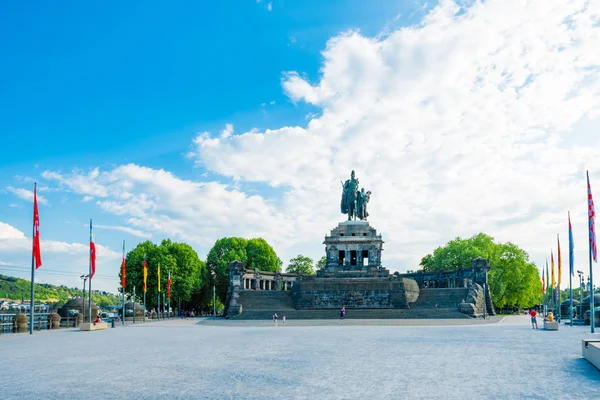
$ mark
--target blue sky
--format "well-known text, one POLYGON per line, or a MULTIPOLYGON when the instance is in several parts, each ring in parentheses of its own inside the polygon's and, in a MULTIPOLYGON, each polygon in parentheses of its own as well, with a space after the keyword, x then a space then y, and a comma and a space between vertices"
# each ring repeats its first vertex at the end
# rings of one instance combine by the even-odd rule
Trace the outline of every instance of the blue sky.
MULTIPOLYGON (((31 189, 35 179, 47 204, 41 204, 42 235, 56 251, 45 256, 47 271, 64 271, 64 281, 48 273, 47 279, 70 284, 86 263, 77 244, 86 242, 89 217, 100 226, 136 229, 137 235, 109 228, 96 230, 97 242, 107 247, 103 288, 113 289, 118 283, 107 278, 117 273, 121 239, 131 247, 146 237, 159 242, 165 236, 192 243, 202 259, 216 238, 231 235, 268 237, 285 260, 301 252, 320 258, 322 237, 341 218, 336 207, 340 181, 355 167, 366 185, 375 185, 372 208, 380 217, 372 222, 389 236, 391 269, 413 269, 417 259, 452 237, 487 230, 506 241, 523 227, 494 219, 529 221, 540 200, 512 201, 497 192, 499 214, 481 207, 479 214, 493 219, 470 221, 453 210, 463 203, 450 188, 449 180, 461 176, 462 191, 475 190, 482 177, 461 171, 462 139, 487 130, 482 102, 491 98, 484 91, 456 94, 473 82, 481 82, 483 72, 502 66, 507 58, 498 56, 503 50, 513 57, 521 43, 528 49, 561 42, 560 35, 546 35, 526 46, 528 31, 540 32, 555 20, 580 12, 593 22, 596 18, 594 5, 579 11, 576 4, 565 0, 564 15, 551 15, 552 10, 526 9, 522 25, 512 20, 498 1, 473 2, 373 1, 245 1, 209 2, 68 2, 58 5, 45 2, 2 4, 0 11, 0 130, 3 140, 0 156, 0 218, 12 241, 21 232, 30 238, 31 202, 19 189, 31 189), (444 154, 420 169, 441 181, 430 182, 413 169, 440 149, 434 145, 411 152, 421 141, 419 134, 444 147, 444 154), (445 205, 419 203, 420 188, 445 186, 445 205), (495 12, 498 36, 468 34, 495 12), (441 233, 419 217, 431 212, 456 228, 441 233), (464 105, 462 121, 456 122, 448 104, 464 105), (438 172, 449 173, 447 161, 457 168, 456 176, 442 178, 438 172), (190 191, 172 194, 186 182, 190 191), (403 209, 399 222, 390 217, 403 209), (402 232, 417 232, 410 241, 402 232), (97 167, 99 176, 87 175, 97 167), (509 28, 514 35, 500 36, 509 28), (228 123, 234 128, 222 135, 228 123)), ((565 78, 559 70, 546 73, 538 56, 531 60, 524 51, 504 75, 483 77, 498 88, 531 86, 531 99, 506 100, 506 114, 493 123, 501 133, 480 143, 492 153, 512 154, 510 158, 495 163, 513 166, 498 182, 510 182, 525 167, 518 145, 525 138, 536 143, 525 153, 538 152, 544 157, 578 156, 579 164, 561 169, 566 184, 578 185, 584 166, 596 172, 590 151, 597 143, 597 76, 583 68, 598 65, 586 49, 597 44, 597 30, 592 24, 575 28, 573 36, 589 38, 568 54, 587 54, 587 65, 577 65, 565 78), (546 86, 519 77, 526 72, 540 81, 559 78, 573 85, 585 82, 587 106, 565 105, 560 85, 552 94, 546 86), (556 108, 564 113, 558 122, 542 111, 556 108), (593 145, 584 152, 578 147, 582 141, 593 145), (518 114, 526 109, 530 119, 518 114)), ((15 273, 5 265, 28 266, 27 251, 10 245, 0 246, 0 272, 15 273)), ((529 236, 515 240, 542 260, 541 243, 529 236)), ((574 200, 567 198, 547 206, 552 216, 565 214, 574 200)), ((555 61, 569 63, 568 55, 551 54, 555 61)), ((545 226, 552 238, 559 225, 545 226)), ((537 174, 554 174, 550 166, 537 174)))

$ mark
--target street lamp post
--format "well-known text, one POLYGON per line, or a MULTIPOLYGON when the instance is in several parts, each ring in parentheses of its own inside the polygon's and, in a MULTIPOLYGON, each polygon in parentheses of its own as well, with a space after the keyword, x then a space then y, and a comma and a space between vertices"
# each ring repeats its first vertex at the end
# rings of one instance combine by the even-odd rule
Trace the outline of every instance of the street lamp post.
POLYGON ((136 306, 135 299, 135 284, 133 287, 132 308, 133 308, 133 324, 135 324, 135 304, 136 306))
POLYGON ((85 288, 86 282, 88 278, 89 275, 81 275, 80 278, 81 279, 83 280, 82 297, 82 321, 85 321, 85 301, 86 295, 85 288))
POLYGON ((580 308, 579 319, 582 320, 583 318, 583 291, 584 287, 583 280, 583 272, 578 270, 577 272, 579 277, 580 285, 580 308))

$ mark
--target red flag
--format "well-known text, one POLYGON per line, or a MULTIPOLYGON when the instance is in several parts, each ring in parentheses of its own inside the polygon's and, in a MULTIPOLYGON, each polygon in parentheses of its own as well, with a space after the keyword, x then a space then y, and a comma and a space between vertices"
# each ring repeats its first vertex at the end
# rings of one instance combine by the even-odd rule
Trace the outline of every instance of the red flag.
POLYGON ((34 226, 33 249, 33 256, 35 260, 35 266, 37 270, 42 264, 41 257, 40 245, 39 230, 39 215, 37 201, 36 189, 36 185, 34 183, 34 220, 33 222, 34 226))
POLYGON ((92 227, 92 222, 90 219, 90 262, 91 270, 90 279, 92 279, 95 274, 96 267, 95 263, 96 259, 96 252, 95 245, 93 240, 92 227))
POLYGON ((589 233, 590 249, 593 261, 597 263, 597 252, 595 230, 595 211, 593 199, 591 189, 589 177, 589 172, 587 175, 588 203, 588 215, 589 233))
POLYGON ((168 283, 167 281, 168 287, 167 298, 170 298, 171 288, 171 283, 170 272, 169 270, 168 279, 168 283))
POLYGON ((122 267, 122 288, 125 289, 126 283, 126 269, 125 250, 125 241, 123 241, 123 248, 122 267))

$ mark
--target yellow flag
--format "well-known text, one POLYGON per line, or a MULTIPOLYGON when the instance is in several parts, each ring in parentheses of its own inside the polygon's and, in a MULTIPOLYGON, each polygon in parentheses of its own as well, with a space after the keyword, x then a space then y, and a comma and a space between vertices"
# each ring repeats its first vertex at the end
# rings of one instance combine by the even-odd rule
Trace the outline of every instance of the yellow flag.
POLYGON ((143 273, 143 285, 144 293, 148 292, 147 291, 147 265, 145 257, 144 256, 143 273))
POLYGON ((159 294, 161 292, 160 285, 160 264, 158 264, 158 290, 159 294))

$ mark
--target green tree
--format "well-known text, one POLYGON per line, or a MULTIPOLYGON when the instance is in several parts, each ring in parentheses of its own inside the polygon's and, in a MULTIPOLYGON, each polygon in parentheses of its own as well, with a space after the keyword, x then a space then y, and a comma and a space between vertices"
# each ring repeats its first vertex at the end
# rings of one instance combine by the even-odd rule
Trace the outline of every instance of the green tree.
MULTIPOLYGON (((172 242, 168 239, 162 241, 160 246, 146 240, 127 253, 126 260, 126 284, 125 291, 126 295, 132 296, 134 285, 136 292, 136 301, 141 302, 144 296, 143 283, 143 274, 144 256, 146 257, 147 269, 147 280, 146 305, 148 309, 156 308, 158 300, 158 265, 160 265, 161 272, 160 276, 161 296, 167 295, 168 275, 170 270, 171 276, 171 299, 178 302, 180 300, 185 303, 190 300, 192 294, 200 289, 206 279, 206 265, 199 258, 196 252, 188 244, 172 242)), ((119 279, 122 273, 119 272, 119 279)))
POLYGON ((472 260, 478 257, 482 257, 490 260, 490 271, 488 277, 492 299, 496 307, 517 306, 527 307, 537 304, 541 301, 541 282, 537 267, 529 261, 529 255, 513 243, 495 243, 493 237, 480 233, 470 238, 463 239, 459 237, 436 249, 432 253, 423 257, 420 264, 424 271, 454 270, 460 267, 469 267, 472 260))
POLYGON ((326 266, 327 260, 326 256, 322 256, 317 263, 316 269, 319 270, 323 269, 326 266))
POLYGON ((227 270, 229 263, 236 260, 246 264, 246 268, 251 269, 257 268, 262 271, 280 271, 282 263, 272 247, 263 238, 256 238, 248 240, 237 237, 228 237, 217 240, 209 252, 207 258, 207 268, 210 290, 204 290, 203 299, 202 301, 205 306, 212 302, 212 285, 215 284, 217 296, 223 304, 226 300, 226 296, 229 284, 229 278, 227 270))
POLYGON ((313 261, 311 258, 301 255, 299 255, 291 259, 289 264, 285 272, 299 274, 310 275, 315 274, 313 265, 313 261))
MULTIPOLYGON (((211 286, 214 284, 216 288, 216 293, 221 302, 225 303, 227 291, 229 284, 229 278, 227 270, 228 264, 236 260, 247 264, 247 239, 236 237, 225 237, 217 240, 209 252, 207 258, 207 269, 211 286)), ((209 299, 206 299, 208 304, 209 299)))
POLYGON ((264 271, 274 272, 280 270, 278 263, 278 258, 273 248, 262 238, 255 238, 247 241, 246 249, 247 261, 246 268, 251 269, 255 268, 264 271))

